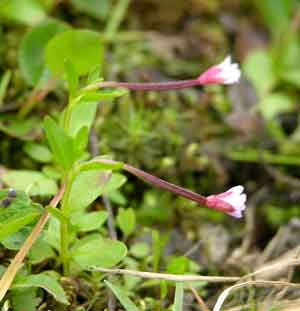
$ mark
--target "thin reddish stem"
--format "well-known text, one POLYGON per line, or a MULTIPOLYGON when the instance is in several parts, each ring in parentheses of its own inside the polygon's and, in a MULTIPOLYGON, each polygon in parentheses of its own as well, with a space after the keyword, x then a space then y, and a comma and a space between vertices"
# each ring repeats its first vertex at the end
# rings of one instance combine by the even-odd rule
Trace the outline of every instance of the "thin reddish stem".
POLYGON ((125 170, 134 175, 145 180, 154 186, 158 187, 181 196, 198 203, 206 205, 207 201, 206 197, 203 196, 191 191, 176 185, 168 182, 150 174, 145 172, 130 165, 126 164, 124 167, 125 170))
POLYGON ((112 81, 100 82, 89 86, 85 89, 106 88, 116 88, 114 87, 125 88, 130 90, 134 90, 157 91, 165 91, 177 89, 181 89, 193 87, 201 84, 199 82, 197 79, 191 79, 189 80, 172 81, 166 82, 158 82, 140 83, 120 82, 112 81))

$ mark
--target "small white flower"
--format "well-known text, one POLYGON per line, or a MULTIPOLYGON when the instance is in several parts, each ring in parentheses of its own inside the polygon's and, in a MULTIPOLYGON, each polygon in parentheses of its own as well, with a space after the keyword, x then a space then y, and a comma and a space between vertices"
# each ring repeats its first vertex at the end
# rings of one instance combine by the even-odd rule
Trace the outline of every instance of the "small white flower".
POLYGON ((242 212, 245 210, 246 206, 246 201, 247 197, 245 193, 243 193, 244 189, 244 187, 240 185, 231 188, 225 192, 216 195, 212 195, 207 197, 207 206, 224 212, 232 216, 237 218, 241 218, 243 216, 242 212))
POLYGON ((217 74, 224 82, 222 83, 227 84, 231 84, 236 83, 239 81, 241 74, 241 72, 237 63, 232 63, 231 60, 231 56, 227 56, 224 61, 218 65, 216 67, 220 69, 220 70, 219 74, 217 74))
POLYGON ((240 80, 241 72, 237 63, 232 63, 231 58, 231 56, 227 56, 223 62, 217 65, 211 67, 207 70, 201 75, 197 78, 198 82, 203 85, 210 84, 231 84, 236 83, 240 80))

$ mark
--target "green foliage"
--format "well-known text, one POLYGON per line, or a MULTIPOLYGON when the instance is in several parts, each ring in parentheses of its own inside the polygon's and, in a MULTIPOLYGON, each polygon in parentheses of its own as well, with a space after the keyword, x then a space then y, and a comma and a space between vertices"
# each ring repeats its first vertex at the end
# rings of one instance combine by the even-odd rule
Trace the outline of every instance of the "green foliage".
POLYGON ((128 296, 128 295, 124 289, 120 286, 112 283, 108 281, 104 281, 106 285, 114 294, 118 299, 126 311, 136 311, 140 310, 138 308, 132 301, 128 296))
POLYGON ((75 180, 72 186, 69 198, 69 206, 72 211, 78 211, 83 210, 90 204, 100 196, 103 190, 103 187, 107 181, 108 182, 109 178, 108 174, 103 172, 95 171, 87 171, 79 174, 75 180))
POLYGON ((283 38, 275 47, 274 51, 274 55, 271 55, 273 59, 274 63, 274 67, 277 75, 283 82, 288 84, 298 89, 299 89, 300 85, 299 79, 300 73, 300 61, 299 57, 300 49, 300 41, 299 37, 297 33, 293 31, 283 38))
POLYGON ((276 82, 276 78, 273 66, 272 59, 267 51, 262 50, 258 50, 249 54, 247 58, 245 63, 243 64, 243 68, 247 77, 254 85, 258 95, 263 96, 267 93, 271 91, 274 86, 276 82))
POLYGON ((15 0, 2 0, 0 4, 0 15, 2 18, 21 23, 26 23, 24 24, 32 25, 36 24, 45 18, 46 16, 44 9, 40 2, 37 0, 21 0, 23 1, 15 0))
POLYGON ((176 257, 169 261, 168 266, 167 264, 166 272, 172 274, 184 274, 188 271, 189 265, 189 259, 183 256, 179 256, 181 257, 176 257))
POLYGON ((45 145, 29 142, 24 145, 24 152, 34 160, 41 163, 47 163, 51 162, 52 158, 52 155, 50 151, 45 145))
POLYGON ((294 205, 290 206, 289 207, 276 204, 269 204, 271 203, 264 205, 264 214, 269 224, 273 226, 274 227, 278 227, 282 225, 287 224, 291 218, 296 218, 296 219, 300 217, 299 207, 298 205, 294 205))
POLYGON ((152 246, 153 264, 153 268, 154 272, 157 272, 159 270, 159 266, 161 258, 162 253, 165 247, 168 240, 168 235, 162 235, 156 230, 152 230, 152 246))
POLYGON ((58 190, 56 183, 51 179, 47 178, 44 174, 36 171, 22 170, 8 170, 4 172, 2 178, 4 183, 9 186, 17 190, 26 192, 31 195, 36 195, 47 196, 56 194, 58 190))
POLYGON ((48 224, 44 234, 45 234, 45 242, 46 240, 48 244, 56 250, 60 251, 60 245, 61 241, 60 236, 60 222, 57 218, 52 216, 48 222, 48 224))
POLYGON ((26 311, 36 311, 42 299, 38 297, 37 292, 37 288, 23 288, 11 290, 10 295, 10 299, 12 304, 13 310, 18 311, 24 311, 24 306, 26 306, 26 311))
POLYGON ((25 120, 19 119, 19 118, 2 115, 0 115, 0 131, 1 131, 13 138, 15 138, 26 141, 30 141, 35 139, 36 135, 38 135, 41 131, 41 122, 38 118, 34 117, 28 118, 25 120))
POLYGON ((56 75, 63 75, 65 71, 65 62, 68 61, 73 65, 77 74, 80 75, 88 74, 92 70, 102 64, 103 52, 100 35, 95 32, 87 30, 70 30, 57 35, 50 41, 45 50, 45 57, 47 65, 52 73, 56 75))
POLYGON ((255 4, 261 13, 264 20, 269 27, 270 31, 275 35, 280 35, 284 33, 288 29, 291 19, 292 14, 296 7, 297 1, 293 0, 275 0, 277 1, 269 0, 254 0, 255 4), (276 27, 273 26, 276 25, 276 27))
POLYGON ((41 288, 48 292, 50 294, 58 301, 64 304, 69 305, 68 300, 66 295, 63 289, 57 280, 48 274, 44 274, 42 273, 40 274, 32 275, 28 275, 23 277, 21 276, 17 278, 12 288, 14 289, 33 288, 41 288))
POLYGON ((71 220, 72 225, 76 226, 78 231, 85 232, 96 230, 99 230, 103 225, 106 221, 108 217, 108 213, 105 211, 95 211, 97 212, 83 213, 74 213, 71 220))
MULTIPOLYGON (((16 197, 10 200, 9 206, 0 208, 0 241, 4 240, 8 236, 13 234, 28 224, 32 223, 35 220, 41 215, 41 209, 39 205, 33 204, 28 196, 21 192, 18 192, 16 197)), ((4 200, 9 200, 5 197, 2 197, 2 204, 3 204, 4 200)), ((2 196, 4 193, 8 193, 4 191, 1 191, 2 196)))
POLYGON ((92 266, 108 267, 112 267, 118 263, 126 256, 127 250, 125 244, 119 241, 104 238, 98 234, 93 234, 86 237, 80 240, 75 243, 71 250, 71 256, 74 261, 82 267, 86 269, 92 266))
POLYGON ((25 241, 29 234, 32 229, 32 225, 26 225, 23 227, 18 231, 14 233, 9 235, 3 239, 1 240, 1 244, 6 248, 10 250, 19 250, 25 241))
POLYGON ((53 249, 45 239, 43 234, 41 238, 40 238, 35 242, 28 255, 29 262, 32 264, 38 264, 48 259, 57 257, 56 256, 56 254, 53 249))
MULTIPOLYGON (((84 100, 80 100, 82 101, 77 102, 72 109, 72 112, 70 120, 69 128, 69 132, 70 136, 75 137, 78 135, 80 130, 85 127, 87 130, 86 134, 88 133, 90 129, 95 118, 96 113, 98 104, 98 102, 93 102, 84 100)), ((79 139, 84 141, 87 140, 87 136, 86 138, 84 137, 79 139)), ((86 143, 82 147, 86 147, 86 143)), ((81 137, 83 134, 81 131, 81 137)))
POLYGON ((3 101, 6 94, 9 83, 11 79, 11 71, 9 70, 7 70, 1 78, 0 83, 0 108, 3 104, 3 101))
POLYGON ((265 119, 270 120, 282 113, 292 111, 295 106, 294 104, 295 104, 294 100, 285 94, 283 93, 272 93, 271 95, 264 97, 260 103, 260 110, 265 119))
POLYGON ((71 0, 71 1, 75 8, 82 12, 87 14, 98 19, 103 20, 108 14, 111 5, 109 0, 71 0))
POLYGON ((33 86, 37 84, 45 73, 46 67, 45 69, 44 52, 45 48, 50 40, 57 34, 67 30, 69 27, 65 24, 59 21, 52 19, 43 22, 34 26, 23 38, 20 46, 18 58, 21 71, 28 84, 33 85, 33 86))
POLYGON ((182 311, 183 309, 183 301, 184 289, 183 282, 177 282, 176 284, 175 295, 174 304, 172 310, 173 311, 182 311))
POLYGON ((44 123, 44 127, 47 139, 49 143, 51 149, 53 153, 53 158, 56 163, 63 169, 67 171, 71 168, 77 157, 78 156, 77 151, 75 148, 73 139, 65 133, 63 129, 52 119, 50 117, 46 117, 44 123))
MULTIPOLYGON (((207 65, 190 60, 198 55, 198 50, 185 48, 192 44, 180 35, 174 40, 168 41, 156 36, 145 42, 143 32, 130 30, 140 24, 147 29, 155 24, 155 18, 149 20, 144 9, 140 20, 140 4, 134 8, 134 22, 129 18, 124 25, 130 25, 128 30, 118 32, 130 2, 126 0, 117 1, 114 9, 110 0, 70 0, 67 5, 53 0, 2 0, 0 4, 1 29, 0 66, 3 73, 0 85, 0 131, 1 184, 27 192, 20 202, 20 192, 6 208, 0 208, 0 236, 6 264, 10 256, 22 246, 43 210, 31 201, 28 195, 37 196, 33 199, 43 203, 51 216, 45 229, 28 254, 24 267, 7 296, 11 308, 20 311, 49 307, 49 294, 58 302, 67 303, 66 295, 58 282, 62 269, 72 303, 72 308, 80 310, 79 301, 90 310, 106 308, 106 303, 101 292, 103 273, 88 271, 91 266, 112 267, 119 263, 126 269, 182 274, 199 272, 199 266, 187 257, 181 256, 186 251, 171 240, 166 247, 170 230, 182 233, 182 239, 196 239, 201 222, 229 222, 228 218, 220 214, 174 198, 169 194, 138 184, 120 173, 125 163, 144 168, 174 183, 208 194, 234 182, 239 182, 255 193, 257 185, 285 189, 285 183, 290 183, 289 176, 298 177, 299 155, 299 113, 297 103, 300 84, 300 44, 296 11, 300 9, 297 1, 290 0, 242 2, 241 9, 231 11, 236 20, 243 19, 244 9, 256 5, 272 36, 264 36, 265 31, 251 12, 247 18, 247 26, 237 33, 240 60, 246 54, 243 72, 254 87, 254 91, 243 83, 229 90, 230 98, 221 86, 204 88, 207 95, 197 89, 162 93, 132 92, 129 97, 126 90, 99 88, 98 83, 109 77, 115 80, 154 79, 176 79, 195 76, 207 65), (116 216, 114 223, 126 244, 109 238, 108 215, 100 196, 106 195, 116 216), (262 177, 251 168, 258 163, 281 166, 279 179, 274 174, 274 182, 266 185, 266 173, 262 177), (57 184, 68 186, 58 208, 48 207, 50 197, 58 191, 57 184), (264 48, 253 50, 252 38, 242 35, 250 29, 258 32, 257 38, 264 40, 264 48), (99 153, 110 156, 90 157, 88 146, 90 138, 99 153), (103 67, 104 49, 101 37, 110 50, 103 67), (30 116, 21 113, 32 98, 30 116), (56 270, 32 276, 31 271, 44 271, 45 267, 56 270), (95 143, 90 132, 92 127, 100 139, 95 143), (81 27, 105 30, 101 34, 94 31, 78 29, 81 27), (259 150, 264 141, 272 150, 259 150), (44 115, 51 115, 54 119, 47 117, 42 126, 44 115), (55 16, 58 20, 48 19, 46 15, 55 16), (85 289, 78 299, 78 290, 85 289), (169 254, 175 248, 177 256, 169 254), (120 98, 113 106, 110 101, 120 98), (115 163, 107 159, 119 159, 115 163), (159 225, 163 232, 155 230, 159 225), (178 41, 181 48, 177 54, 178 41), (145 224, 150 229, 142 230, 145 224), (18 23, 31 26, 26 28, 18 23), (246 52, 249 44, 251 52, 246 52), (94 296, 90 300, 90 290, 94 296)), ((156 280, 144 281, 134 276, 124 275, 106 283, 126 310, 171 310, 169 290, 175 283, 156 280), (153 286, 160 286, 160 292, 153 291, 153 286), (140 303, 138 309, 131 299, 140 303), (142 301, 138 295, 146 295, 142 301)), ((219 24, 213 24, 207 18, 200 28, 196 17, 188 26, 188 36, 202 39, 201 57, 205 60, 209 54, 211 64, 217 55, 231 49, 219 24)), ((266 222, 275 228, 288 222, 291 217, 299 217, 298 206, 289 204, 291 195, 287 195, 282 204, 264 205, 263 212, 266 222)), ((160 29, 175 29, 177 16, 164 15, 162 3, 156 1, 160 29)), ((219 4, 206 3, 195 9, 194 16, 218 13, 219 4)), ((177 282, 173 310, 182 310, 183 296, 183 284, 177 282)), ((0 190, 0 205, 6 205, 7 190, 0 190)), ((177 2, 186 12, 189 5, 175 0, 173 11, 177 13, 177 2)), ((204 271, 224 272, 209 263, 204 271)), ((240 238, 240 231, 229 230, 236 243, 240 238)), ((275 203, 278 196, 277 191, 271 191, 275 203)), ((203 282, 194 285, 204 287, 203 282)))
POLYGON ((150 248, 148 244, 141 242, 136 242, 138 243, 133 244, 130 249, 130 254, 137 258, 145 258, 150 252, 150 248))
POLYGON ((124 234, 126 238, 131 234, 134 232, 136 224, 136 218, 134 210, 132 208, 128 208, 126 209, 120 208, 116 219, 119 227, 124 234))

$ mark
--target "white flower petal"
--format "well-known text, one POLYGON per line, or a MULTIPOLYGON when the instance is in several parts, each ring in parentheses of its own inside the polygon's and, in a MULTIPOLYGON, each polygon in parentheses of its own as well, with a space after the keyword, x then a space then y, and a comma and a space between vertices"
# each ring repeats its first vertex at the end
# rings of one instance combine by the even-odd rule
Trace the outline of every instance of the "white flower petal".
POLYGON ((237 185, 239 186, 235 186, 229 189, 227 192, 233 192, 233 193, 238 195, 242 193, 244 191, 244 187, 241 185, 237 185))
POLYGON ((227 57, 226 57, 224 61, 218 65, 217 66, 220 71, 218 74, 218 77, 223 80, 223 83, 226 84, 232 84, 238 82, 240 78, 241 74, 239 67, 240 66, 236 63, 231 63, 231 57, 229 56, 227 57))
POLYGON ((225 69, 229 67, 230 67, 231 63, 231 56, 227 56, 223 61, 223 62, 218 65, 217 66, 221 69, 225 69))

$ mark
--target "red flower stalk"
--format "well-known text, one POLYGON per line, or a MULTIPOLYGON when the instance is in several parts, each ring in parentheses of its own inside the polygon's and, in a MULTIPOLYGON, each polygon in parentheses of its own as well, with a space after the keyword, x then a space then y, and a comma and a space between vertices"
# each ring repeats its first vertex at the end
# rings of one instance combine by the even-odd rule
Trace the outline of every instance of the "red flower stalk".
POLYGON ((159 178, 127 164, 125 164, 123 168, 130 173, 148 182, 154 186, 158 187, 181 196, 205 206, 215 209, 237 218, 242 218, 242 213, 246 207, 245 203, 246 201, 246 194, 243 193, 245 187, 241 186, 236 186, 221 194, 211 195, 207 197, 201 195, 189 190, 173 184, 163 180, 159 178))
POLYGON ((229 56, 221 63, 213 66, 208 69, 203 73, 195 79, 175 81, 163 82, 138 83, 122 82, 110 81, 100 82, 89 86, 85 89, 104 88, 117 88, 115 87, 125 88, 131 90, 159 91, 164 91, 168 90, 181 89, 204 85, 215 84, 232 84, 238 82, 241 74, 239 67, 237 63, 231 63, 231 57, 229 56))

